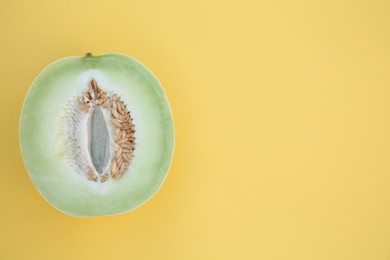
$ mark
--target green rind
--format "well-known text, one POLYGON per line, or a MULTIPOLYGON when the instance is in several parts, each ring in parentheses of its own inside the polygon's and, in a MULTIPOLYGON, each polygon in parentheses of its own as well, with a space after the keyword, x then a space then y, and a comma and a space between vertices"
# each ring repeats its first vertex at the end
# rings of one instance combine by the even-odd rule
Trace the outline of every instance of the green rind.
POLYGON ((23 159, 30 176, 35 186, 47 201, 62 212, 79 217, 84 217, 117 214, 130 211, 140 206, 154 195, 161 186, 167 175, 172 161, 174 146, 174 133, 172 113, 165 93, 159 82, 149 69, 135 59, 125 55, 117 54, 107 54, 99 56, 73 57, 65 58, 51 64, 41 72, 33 82, 23 105, 20 121, 20 143, 23 159), (84 83, 92 76, 103 76, 107 77, 101 80, 107 85, 101 87, 118 92, 128 104, 130 112, 133 108, 138 137, 136 153, 129 170, 121 180, 98 184, 85 180, 85 176, 76 172, 68 163, 66 153, 63 149, 65 137, 58 133, 58 127, 61 123, 61 113, 67 101, 85 89, 84 83))

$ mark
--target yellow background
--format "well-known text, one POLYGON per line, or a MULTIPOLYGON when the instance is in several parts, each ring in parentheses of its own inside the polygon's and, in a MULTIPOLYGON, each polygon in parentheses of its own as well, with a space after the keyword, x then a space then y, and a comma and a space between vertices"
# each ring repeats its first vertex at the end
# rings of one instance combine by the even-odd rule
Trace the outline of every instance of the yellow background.
POLYGON ((0 114, 1 129, 0 146, 1 177, 0 186, 0 259, 317 259, 390 260, 390 1, 303 1, 226 1, 182 1, 176 0, 154 1, 89 1, 1 0, 0 5, 1 89, 0 114), (159 193, 145 205, 131 213, 117 216, 79 219, 62 214, 46 203, 33 186, 22 163, 18 143, 18 121, 23 99, 32 80, 49 63, 64 56, 81 55, 87 52, 98 54, 113 51, 129 54, 140 60, 158 76, 165 88, 174 113, 176 136, 176 150, 170 174, 159 193))

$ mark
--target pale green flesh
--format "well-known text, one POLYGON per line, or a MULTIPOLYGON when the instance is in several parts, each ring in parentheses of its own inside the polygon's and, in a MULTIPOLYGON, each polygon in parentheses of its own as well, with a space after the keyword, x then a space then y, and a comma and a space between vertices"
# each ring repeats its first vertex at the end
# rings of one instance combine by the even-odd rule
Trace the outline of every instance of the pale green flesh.
MULTIPOLYGON (((86 57, 69 57, 56 62, 48 66, 34 81, 25 100, 22 111, 20 122, 20 144, 25 165, 34 184, 47 201, 60 210, 68 214, 81 217, 116 214, 129 211, 141 205, 157 192, 167 175, 172 159, 174 144, 174 136, 172 114, 165 94, 159 82, 147 68, 137 61, 125 55, 113 54, 107 54, 102 56, 86 57), (91 78, 95 79, 103 90, 116 92, 127 105, 127 109, 131 112, 136 131, 136 147, 132 161, 128 170, 119 181, 110 180, 105 183, 97 183, 87 180, 86 176, 76 170, 74 166, 69 163, 64 143, 66 139, 61 131, 61 117, 68 101, 73 99, 86 89, 91 78)), ((105 135, 101 133, 94 133, 100 136, 105 135)), ((95 151, 105 150, 101 147, 95 151)))

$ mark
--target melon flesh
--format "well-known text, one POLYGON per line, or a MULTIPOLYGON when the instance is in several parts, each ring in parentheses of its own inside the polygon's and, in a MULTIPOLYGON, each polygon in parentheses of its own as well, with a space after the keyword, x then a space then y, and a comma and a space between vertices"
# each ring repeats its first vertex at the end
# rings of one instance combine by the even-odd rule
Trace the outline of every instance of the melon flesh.
MULTIPOLYGON (((67 57, 53 63, 44 69, 33 82, 25 99, 20 120, 19 137, 23 160, 33 183, 44 198, 57 209, 72 216, 85 217, 124 213, 135 209, 152 197, 158 190, 166 178, 172 160, 174 145, 174 134, 172 114, 167 98, 161 85, 154 75, 143 64, 131 57, 120 54, 106 54, 101 56, 67 57), (126 106, 133 120, 135 131, 135 148, 132 159, 126 172, 118 179, 110 179, 102 183, 88 180, 84 172, 75 166, 75 162, 71 159, 74 152, 69 145, 69 122, 73 101, 87 90, 90 80, 94 79, 105 92, 117 94, 126 106)), ((104 157, 101 150, 108 137, 105 131, 99 131, 96 127, 91 131, 84 131, 78 136, 81 149, 86 153, 91 153, 88 138, 95 138, 93 155, 91 160, 98 169, 103 169, 107 161, 98 161, 104 157)), ((93 113, 94 125, 102 125, 103 115, 99 110, 93 113)))

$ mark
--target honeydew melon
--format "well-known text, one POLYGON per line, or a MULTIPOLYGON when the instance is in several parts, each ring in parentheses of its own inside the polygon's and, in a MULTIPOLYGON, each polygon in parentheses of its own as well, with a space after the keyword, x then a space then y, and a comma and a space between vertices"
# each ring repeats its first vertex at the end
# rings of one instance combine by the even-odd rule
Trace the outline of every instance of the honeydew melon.
POLYGON ((33 82, 25 98, 20 119, 19 138, 23 160, 32 182, 43 197, 53 206, 64 213, 78 217, 87 217, 116 214, 128 212, 142 205, 158 191, 167 176, 172 161, 174 146, 174 131, 172 114, 167 97, 160 83, 150 70, 134 58, 122 54, 110 53, 98 56, 88 54, 82 57, 66 57, 51 64, 42 71, 33 82))

